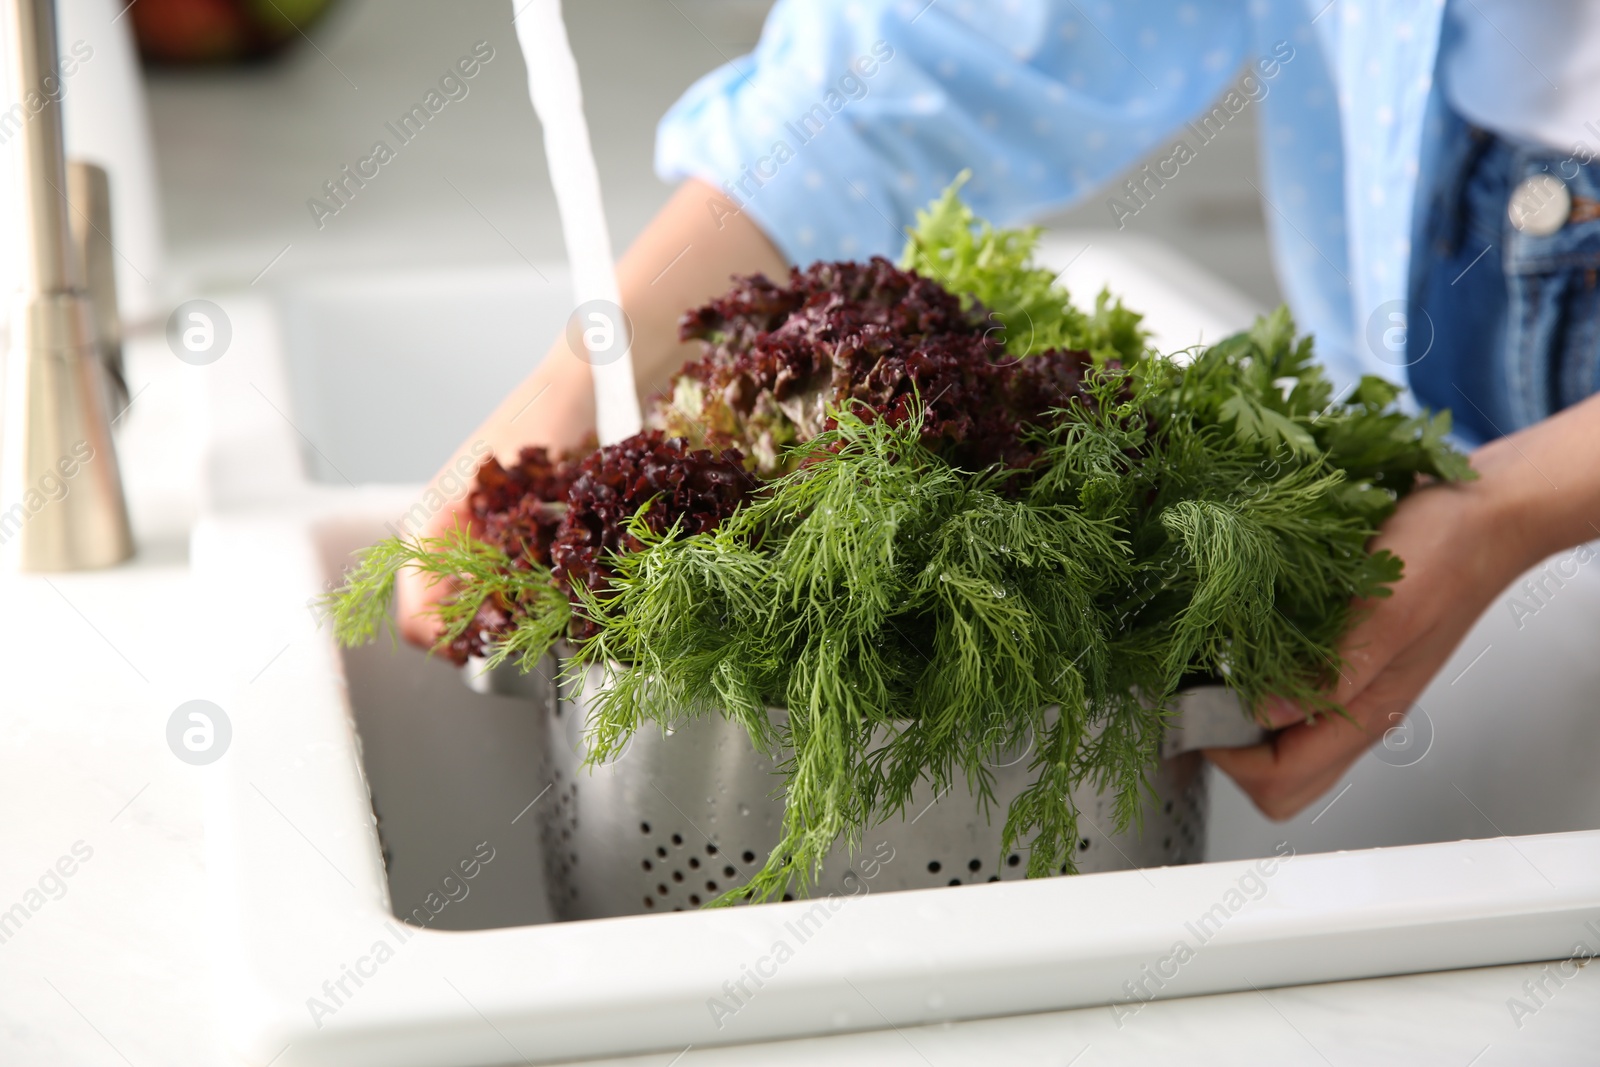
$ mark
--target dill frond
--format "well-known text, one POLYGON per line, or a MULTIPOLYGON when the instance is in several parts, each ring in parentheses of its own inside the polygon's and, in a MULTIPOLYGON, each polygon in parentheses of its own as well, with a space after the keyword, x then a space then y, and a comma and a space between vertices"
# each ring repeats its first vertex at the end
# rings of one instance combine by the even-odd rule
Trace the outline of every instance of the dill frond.
POLYGON ((526 673, 567 630, 570 614, 568 597, 553 581, 548 569, 535 565, 527 569, 513 567, 505 552, 475 539, 460 525, 446 536, 407 539, 389 538, 361 551, 340 586, 319 599, 331 622, 336 639, 348 647, 365 644, 382 632, 396 634, 391 605, 400 571, 411 567, 425 574, 431 587, 445 581, 452 592, 432 608, 443 629, 435 650, 447 648, 472 626, 484 602, 496 597, 518 621, 508 635, 493 644, 487 666, 494 667, 511 658, 526 673))

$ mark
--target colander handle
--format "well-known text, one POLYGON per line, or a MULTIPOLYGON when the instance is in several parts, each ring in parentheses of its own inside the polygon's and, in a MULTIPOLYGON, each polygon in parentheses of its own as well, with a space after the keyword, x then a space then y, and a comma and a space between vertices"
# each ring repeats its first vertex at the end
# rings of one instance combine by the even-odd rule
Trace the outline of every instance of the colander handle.
POLYGON ((1185 752, 1215 747, 1224 748, 1245 747, 1261 743, 1271 732, 1256 722, 1244 711, 1235 692, 1223 686, 1206 686, 1179 693, 1176 702, 1177 712, 1162 743, 1162 755, 1169 758, 1185 752))
POLYGON ((546 656, 538 663, 533 671, 525 674, 513 663, 506 662, 491 670, 485 669, 485 660, 473 657, 461 668, 463 680, 469 689, 482 694, 512 697, 544 703, 555 700, 558 665, 552 657, 546 656))

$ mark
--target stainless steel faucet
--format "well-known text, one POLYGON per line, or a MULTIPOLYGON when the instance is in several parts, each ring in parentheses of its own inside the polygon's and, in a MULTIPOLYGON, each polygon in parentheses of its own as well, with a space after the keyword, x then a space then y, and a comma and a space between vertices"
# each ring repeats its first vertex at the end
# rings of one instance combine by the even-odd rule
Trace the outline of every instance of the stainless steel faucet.
POLYGON ((133 549, 124 495, 110 430, 106 373, 81 250, 73 240, 61 108, 61 92, 54 0, 5 0, 11 20, 12 63, 21 110, 22 189, 25 208, 25 280, 11 314, 0 444, 0 558, 10 570, 67 571, 112 565, 129 557, 133 549), (44 101, 34 112, 31 101, 44 101))

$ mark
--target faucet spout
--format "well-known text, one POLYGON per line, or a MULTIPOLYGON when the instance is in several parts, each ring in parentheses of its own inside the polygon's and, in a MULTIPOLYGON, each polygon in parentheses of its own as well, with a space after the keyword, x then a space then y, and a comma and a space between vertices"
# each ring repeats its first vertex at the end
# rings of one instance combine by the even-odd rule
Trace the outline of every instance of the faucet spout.
POLYGON ((0 556, 9 570, 64 571, 108 566, 128 558, 133 548, 120 474, 111 435, 106 383, 82 261, 71 235, 61 105, 62 91, 54 0, 7 0, 18 100, 43 100, 36 113, 30 107, 21 128, 26 250, 25 282, 12 311, 0 443, 0 556))
POLYGON ((13 58, 19 101, 26 101, 30 92, 44 101, 44 108, 22 127, 23 191, 26 206, 25 231, 28 258, 23 291, 33 294, 83 289, 83 273, 71 244, 66 191, 66 170, 55 10, 53 0, 13 0, 13 58))

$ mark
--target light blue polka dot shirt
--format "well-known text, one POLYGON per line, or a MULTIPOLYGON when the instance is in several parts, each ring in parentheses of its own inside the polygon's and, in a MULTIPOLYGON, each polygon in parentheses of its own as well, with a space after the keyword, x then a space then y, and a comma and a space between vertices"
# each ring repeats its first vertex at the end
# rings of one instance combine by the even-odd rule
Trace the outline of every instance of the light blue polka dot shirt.
POLYGON ((975 172, 964 193, 979 213, 1001 224, 1019 223, 1093 195, 1105 199, 1108 220, 1125 225, 1247 108, 1256 109, 1263 147, 1260 182, 1280 283, 1301 325, 1317 333, 1319 354, 1342 384, 1365 372, 1398 377, 1395 355, 1367 335, 1391 328, 1392 301, 1407 299, 1417 190, 1429 188, 1431 169, 1450 122, 1433 84, 1445 0, 777 0, 755 51, 701 78, 665 115, 658 130, 656 169, 668 181, 694 176, 721 188, 796 262, 897 253, 916 212, 963 169, 975 172), (1154 151, 1156 163, 1127 175, 1128 166, 1154 151))

